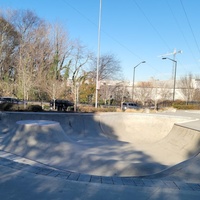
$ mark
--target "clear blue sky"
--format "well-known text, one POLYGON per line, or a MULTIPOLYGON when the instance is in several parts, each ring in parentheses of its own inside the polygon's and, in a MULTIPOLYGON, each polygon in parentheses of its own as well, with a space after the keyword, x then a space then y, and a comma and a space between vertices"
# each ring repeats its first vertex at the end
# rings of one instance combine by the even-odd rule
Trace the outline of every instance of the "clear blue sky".
MULTIPOLYGON (((147 80, 152 77, 156 79, 165 80, 170 79, 172 75, 172 68, 173 62, 169 60, 162 60, 159 56, 164 54, 173 52, 175 48, 177 51, 182 50, 182 54, 176 54, 177 66, 177 78, 185 75, 190 72, 195 75, 200 75, 200 10, 200 0, 102 0, 101 47, 101 54, 112 53, 120 60, 124 75, 125 80, 132 80, 134 66, 144 60, 147 62, 136 67, 135 81, 147 80)), ((78 38, 90 49, 97 53, 98 35, 98 17, 100 0, 0 0, 0 8, 23 9, 29 9, 34 11, 40 17, 50 22, 62 22, 72 39, 78 38)), ((173 59, 172 54, 167 57, 173 59)))

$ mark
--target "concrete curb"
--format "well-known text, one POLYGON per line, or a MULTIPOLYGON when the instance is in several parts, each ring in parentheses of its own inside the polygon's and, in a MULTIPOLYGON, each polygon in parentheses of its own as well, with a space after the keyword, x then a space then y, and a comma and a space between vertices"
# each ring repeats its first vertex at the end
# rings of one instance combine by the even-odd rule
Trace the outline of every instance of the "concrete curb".
POLYGON ((96 176, 92 175, 84 174, 68 171, 58 169, 27 159, 4 151, 0 151, 0 165, 14 169, 31 173, 38 175, 42 175, 51 177, 64 179, 70 181, 84 182, 91 183, 105 184, 116 185, 123 185, 137 187, 147 187, 162 188, 185 191, 193 191, 200 192, 200 183, 188 183, 179 181, 159 179, 153 179, 133 177, 118 177, 96 176))

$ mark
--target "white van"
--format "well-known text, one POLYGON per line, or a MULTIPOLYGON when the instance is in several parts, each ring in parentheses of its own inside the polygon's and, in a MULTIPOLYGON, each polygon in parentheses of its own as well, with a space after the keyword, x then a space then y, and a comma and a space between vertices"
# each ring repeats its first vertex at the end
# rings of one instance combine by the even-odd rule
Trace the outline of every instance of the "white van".
POLYGON ((136 103, 130 102, 124 102, 122 105, 122 110, 125 111, 127 109, 139 109, 139 107, 136 103))

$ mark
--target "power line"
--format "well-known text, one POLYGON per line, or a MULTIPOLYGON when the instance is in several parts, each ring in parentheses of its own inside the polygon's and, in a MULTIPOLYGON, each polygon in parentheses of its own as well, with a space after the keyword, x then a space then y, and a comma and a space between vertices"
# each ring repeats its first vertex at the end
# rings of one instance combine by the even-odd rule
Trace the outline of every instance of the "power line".
POLYGON ((198 67, 199 63, 198 64, 197 60, 188 42, 182 29, 173 11, 170 5, 168 0, 166 0, 168 6, 170 11, 171 11, 172 15, 177 26, 182 35, 185 42, 187 46, 190 51, 191 54, 194 60, 194 61, 197 65, 198 67))
MULTIPOLYGON (((140 56, 135 53, 125 45, 120 42, 115 38, 102 29, 101 30, 102 32, 111 39, 119 45, 125 49, 130 53, 134 55, 136 58, 141 59, 142 59, 140 56)), ((87 17, 81 12, 65 0, 62 1, 65 3, 76 12, 81 16, 84 18, 93 25, 97 28, 99 26, 87 17)))
POLYGON ((189 26, 194 39, 196 45, 199 53, 200 55, 200 49, 197 41, 193 30, 190 22, 187 14, 183 4, 182 0, 180 0, 181 5, 184 12, 186 18, 189 26))
POLYGON ((169 51, 170 49, 170 48, 166 41, 164 39, 156 28, 152 23, 145 13, 139 5, 135 0, 133 0, 135 4, 141 12, 147 21, 156 33, 165 45, 168 49, 169 51))
MULTIPOLYGON (((109 34, 104 30, 103 29, 102 27, 101 30, 105 35, 111 39, 120 46, 128 52, 133 55, 138 59, 141 60, 145 60, 145 59, 135 53, 129 48, 121 42, 109 34)), ((62 1, 65 3, 76 12, 81 16, 84 18, 90 23, 97 28, 98 27, 96 23, 95 23, 87 17, 81 12, 76 8, 69 3, 65 0, 62 1)), ((146 64, 154 70, 158 72, 161 72, 148 63, 146 64)), ((149 22, 151 23, 150 20, 149 22)), ((155 27, 154 29, 156 30, 155 27)), ((165 41, 164 42, 165 44, 165 41)))
POLYGON ((95 26, 98 27, 98 25, 91 20, 81 12, 73 6, 68 2, 65 0, 62 1, 66 4, 72 9, 76 12, 81 16, 84 18, 89 22, 95 26))

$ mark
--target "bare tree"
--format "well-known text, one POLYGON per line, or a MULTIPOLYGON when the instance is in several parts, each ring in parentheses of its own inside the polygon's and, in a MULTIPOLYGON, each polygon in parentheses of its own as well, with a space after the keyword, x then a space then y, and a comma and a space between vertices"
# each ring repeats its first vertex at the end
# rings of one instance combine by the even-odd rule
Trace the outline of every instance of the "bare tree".
POLYGON ((135 89, 135 95, 137 100, 142 102, 143 105, 145 105, 145 101, 146 101, 150 99, 151 99, 152 94, 153 86, 152 82, 140 82, 135 89))
POLYGON ((16 56, 16 61, 15 68, 14 70, 16 79, 15 84, 19 85, 18 86, 17 96, 19 97, 23 97, 24 99, 28 99, 28 93, 34 82, 33 81, 35 77, 33 76, 36 66, 37 61, 36 63, 37 58, 36 53, 38 50, 36 47, 38 43, 37 42, 36 43, 38 34, 35 35, 35 34, 39 28, 40 29, 43 25, 44 28, 44 24, 43 21, 36 16, 32 11, 26 10, 15 10, 11 12, 10 12, 7 18, 8 21, 14 26, 18 33, 20 37, 18 49, 16 49, 18 56, 16 56))
POLYGON ((68 86, 69 70, 71 66, 73 57, 72 55, 72 51, 74 48, 73 44, 69 37, 68 38, 68 33, 64 30, 60 24, 54 24, 51 29, 50 37, 51 39, 51 46, 52 51, 51 56, 52 56, 51 61, 51 63, 46 71, 45 78, 45 82, 46 83, 42 84, 46 90, 50 98, 53 99, 61 98, 67 95, 66 92, 70 90, 69 94, 71 91, 68 86))
MULTIPOLYGON (((25 68, 30 70, 29 71, 29 75, 32 74, 27 79, 26 83, 27 87, 27 91, 33 93, 37 96, 43 96, 41 97, 45 99, 44 95, 41 95, 41 93, 46 93, 48 96, 46 85, 48 85, 48 79, 46 79, 48 73, 50 68, 51 68, 53 61, 53 48, 48 37, 50 31, 48 26, 43 25, 43 26, 38 27, 38 29, 32 32, 33 36, 31 37, 33 41, 29 43, 29 56, 31 56, 29 62, 29 68, 25 68)), ((27 74, 28 76, 28 71, 27 74)))
POLYGON ((194 100, 195 101, 196 101, 200 102, 200 88, 196 88, 194 94, 194 98, 193 96, 194 100))
POLYGON ((42 93, 46 94, 48 97, 46 98, 59 98, 64 91, 64 87, 62 82, 64 77, 67 77, 68 68, 71 61, 69 60, 70 52, 72 45, 68 43, 70 43, 67 32, 62 29, 60 25, 51 26, 36 16, 32 11, 26 10, 14 11, 10 15, 9 19, 19 32, 21 37, 20 41, 20 45, 18 49, 18 53, 16 69, 18 89, 18 96, 23 96, 24 99, 28 99, 30 94, 37 94, 37 96, 43 96, 42 93))
POLYGON ((169 89, 169 87, 168 83, 164 82, 159 82, 158 88, 159 86, 158 94, 160 98, 159 98, 161 101, 166 100, 170 100, 171 96, 172 96, 171 89, 169 89))
POLYGON ((99 93, 100 97, 98 98, 101 100, 106 104, 110 105, 113 101, 116 104, 120 105, 122 101, 128 100, 130 99, 130 95, 127 89, 127 87, 125 81, 121 81, 116 83, 117 84, 113 84, 112 81, 104 81, 100 88, 99 93))
POLYGON ((87 51, 85 46, 83 46, 77 41, 74 46, 75 47, 73 53, 73 59, 72 61, 70 70, 72 74, 72 90, 74 98, 73 97, 75 104, 74 108, 76 112, 76 109, 78 101, 78 97, 80 86, 83 82, 84 83, 87 78, 88 78, 89 72, 86 72, 83 67, 85 67, 91 59, 91 53, 87 51))
MULTIPOLYGON (((62 26, 57 24, 53 26, 51 26, 41 19, 33 12, 29 10, 12 10, 1 15, 0 22, 0 77, 3 86, 0 92, 7 94, 9 90, 7 86, 5 80, 9 80, 7 85, 12 88, 12 91, 18 98, 29 99, 31 95, 43 98, 58 98, 65 97, 68 93, 77 102, 82 89, 89 83, 91 87, 91 92, 87 91, 89 97, 95 90, 96 70, 96 60, 93 58, 93 66, 92 70, 87 70, 92 59, 91 53, 82 45, 77 41, 73 41, 69 39, 67 32, 62 29, 62 26), (72 80, 72 86, 70 87, 69 81, 70 76, 72 80)), ((99 72, 99 80, 114 79, 118 79, 121 69, 119 61, 112 55, 107 54, 101 57, 99 72)))
POLYGON ((152 102, 153 104, 154 102, 155 109, 157 109, 157 105, 159 101, 168 100, 172 95, 169 89, 169 87, 166 81, 160 81, 153 78, 152 79, 150 82, 152 83, 152 89, 151 98, 150 98, 152 102))
MULTIPOLYGON (((100 59, 99 71, 98 75, 99 75, 98 79, 99 81, 104 80, 117 80, 121 79, 121 70, 120 61, 116 59, 114 55, 110 54, 105 54, 107 55, 102 55, 100 59)), ((94 58, 92 63, 91 70, 93 72, 92 74, 94 79, 96 80, 97 59, 95 58, 94 58)))
POLYGON ((16 29, 20 34, 23 40, 30 39, 29 33, 30 34, 34 30, 41 26, 41 24, 44 24, 44 21, 37 16, 33 11, 29 10, 8 10, 7 13, 7 21, 9 21, 16 29))
POLYGON ((190 73, 180 78, 180 83, 181 91, 183 94, 185 98, 186 103, 188 103, 188 102, 193 100, 194 98, 195 92, 193 78, 194 80, 194 76, 190 73))
POLYGON ((51 77, 57 80, 61 80, 63 77, 68 78, 69 78, 69 69, 71 65, 72 59, 72 52, 74 48, 74 44, 72 40, 71 41, 68 35, 68 32, 64 30, 60 24, 54 24, 52 27, 52 45, 54 50, 53 54, 53 62, 51 67, 50 72, 51 77))
POLYGON ((10 95, 14 92, 13 83, 15 78, 15 74, 14 65, 15 65, 16 49, 19 44, 19 35, 18 33, 12 25, 12 24, 5 20, 3 16, 0 16, 0 78, 1 84, 0 91, 2 95, 5 94, 10 95), (8 90, 5 88, 9 87, 9 89, 8 90))
POLYGON ((10 81, 8 80, 13 80, 14 76, 13 68, 15 61, 15 56, 16 48, 18 47, 19 43, 19 35, 17 31, 16 32, 15 27, 7 21, 1 16, 0 17, 0 79, 6 81, 4 80, 10 81))

